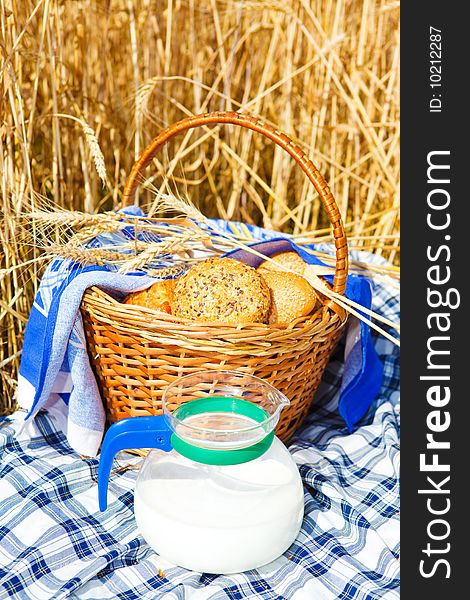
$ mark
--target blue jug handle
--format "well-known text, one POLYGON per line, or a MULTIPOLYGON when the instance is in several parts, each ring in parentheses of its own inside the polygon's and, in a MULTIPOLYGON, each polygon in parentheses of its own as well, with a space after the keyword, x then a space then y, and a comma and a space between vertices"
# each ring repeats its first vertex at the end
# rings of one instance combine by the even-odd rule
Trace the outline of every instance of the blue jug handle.
POLYGON ((171 440, 171 432, 163 416, 150 416, 123 419, 116 422, 109 428, 103 440, 100 457, 98 472, 98 491, 99 507, 101 511, 105 511, 107 507, 107 495, 109 478, 114 458, 119 451, 128 449, 155 448, 168 452, 172 450, 171 440))

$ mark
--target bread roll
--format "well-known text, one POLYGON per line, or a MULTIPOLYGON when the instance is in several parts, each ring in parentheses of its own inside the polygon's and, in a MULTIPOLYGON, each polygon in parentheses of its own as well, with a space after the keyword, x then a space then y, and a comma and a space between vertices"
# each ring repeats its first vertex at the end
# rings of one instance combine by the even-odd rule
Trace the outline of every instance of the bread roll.
POLYGON ((174 298, 175 279, 165 279, 157 282, 145 290, 132 293, 125 299, 124 303, 137 305, 153 309, 172 314, 172 306, 174 298))
MULTIPOLYGON (((271 256, 272 259, 288 268, 298 274, 303 276, 306 263, 295 251, 286 251, 271 256)), ((258 269, 266 269, 272 271, 279 271, 283 272, 281 268, 266 259, 259 265, 258 269)))
POLYGON ((227 258, 210 258, 190 268, 187 273, 178 279, 175 287, 174 300, 174 314, 181 317, 201 321, 221 321, 231 323, 248 323, 252 322, 267 323, 269 310, 271 305, 270 294, 267 284, 256 270, 236 260, 227 258))
POLYGON ((317 297, 315 291, 305 279, 299 275, 287 272, 266 270, 262 270, 261 273, 269 288, 271 295, 271 308, 268 319, 270 323, 289 323, 298 318, 306 316, 311 313, 317 303, 317 297))

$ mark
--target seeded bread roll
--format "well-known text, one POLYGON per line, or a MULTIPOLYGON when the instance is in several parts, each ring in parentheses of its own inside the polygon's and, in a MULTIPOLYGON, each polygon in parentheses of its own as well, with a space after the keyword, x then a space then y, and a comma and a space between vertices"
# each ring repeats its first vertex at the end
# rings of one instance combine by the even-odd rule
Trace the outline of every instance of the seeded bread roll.
MULTIPOLYGON (((300 275, 304 275, 304 269, 307 264, 295 251, 286 251, 271 256, 272 259, 290 269, 300 275)), ((282 269, 268 260, 264 260, 259 266, 258 269, 266 269, 272 271, 282 271, 282 269)))
POLYGON ((265 270, 260 271, 268 286, 271 294, 271 309, 269 315, 269 323, 289 323, 295 319, 309 315, 315 307, 317 303, 317 297, 315 291, 305 279, 299 275, 293 273, 277 271, 265 270))
POLYGON ((152 308, 170 314, 172 313, 172 307, 174 296, 175 280, 171 279, 158 281, 149 288, 141 291, 132 293, 125 299, 124 303, 142 306, 148 308, 152 308))
POLYGON ((221 321, 238 324, 254 322, 267 323, 271 303, 269 290, 265 281, 256 270, 236 260, 227 258, 210 258, 190 268, 187 273, 178 279, 175 287, 173 311, 175 315, 185 318, 201 321, 221 321))

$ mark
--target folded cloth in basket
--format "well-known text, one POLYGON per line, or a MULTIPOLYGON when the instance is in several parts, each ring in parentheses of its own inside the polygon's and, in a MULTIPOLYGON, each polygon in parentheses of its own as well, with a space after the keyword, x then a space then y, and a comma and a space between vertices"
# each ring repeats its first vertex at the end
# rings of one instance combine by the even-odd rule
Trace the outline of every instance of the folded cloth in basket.
MULTIPOLYGON (((43 408, 55 414, 71 447, 81 455, 94 456, 98 453, 105 426, 105 414, 98 388, 89 361, 82 319, 79 308, 84 292, 88 287, 97 286, 116 297, 149 287, 156 280, 143 274, 120 274, 111 268, 100 266, 83 267, 69 260, 55 259, 47 268, 37 293, 26 328, 19 376, 17 400, 19 405, 27 410, 25 425, 43 408)), ((371 343, 369 327, 351 320, 346 345, 345 365, 339 409, 350 431, 364 415, 374 400, 382 383, 383 367, 371 343)), ((318 259, 289 241, 287 236, 243 224, 244 232, 249 231, 254 241, 269 242, 262 247, 266 256, 279 251, 279 244, 290 244, 307 262, 322 264, 318 259)), ((349 275, 346 295, 369 309, 372 297, 371 284, 367 278, 349 275)), ((231 232, 240 225, 213 219, 209 225, 221 232, 231 232)), ((113 237, 121 234, 106 234, 95 240, 95 245, 113 244, 113 237)), ((124 212, 134 214, 144 214, 136 207, 130 207, 124 212)), ((231 256, 244 261, 248 258, 242 254, 237 257, 232 251, 231 256)), ((126 235, 131 236, 132 232, 127 230, 126 235)))

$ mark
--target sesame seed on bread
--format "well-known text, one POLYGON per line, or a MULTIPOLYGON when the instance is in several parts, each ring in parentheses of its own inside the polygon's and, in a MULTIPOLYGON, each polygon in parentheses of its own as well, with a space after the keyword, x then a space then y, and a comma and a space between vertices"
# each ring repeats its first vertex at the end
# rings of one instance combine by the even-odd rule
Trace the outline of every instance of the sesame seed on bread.
POLYGON ((174 314, 181 317, 201 321, 218 321, 230 323, 267 323, 268 315, 271 305, 270 293, 266 283, 260 274, 254 269, 235 259, 214 257, 203 261, 192 267, 181 277, 177 281, 174 294, 174 314))

